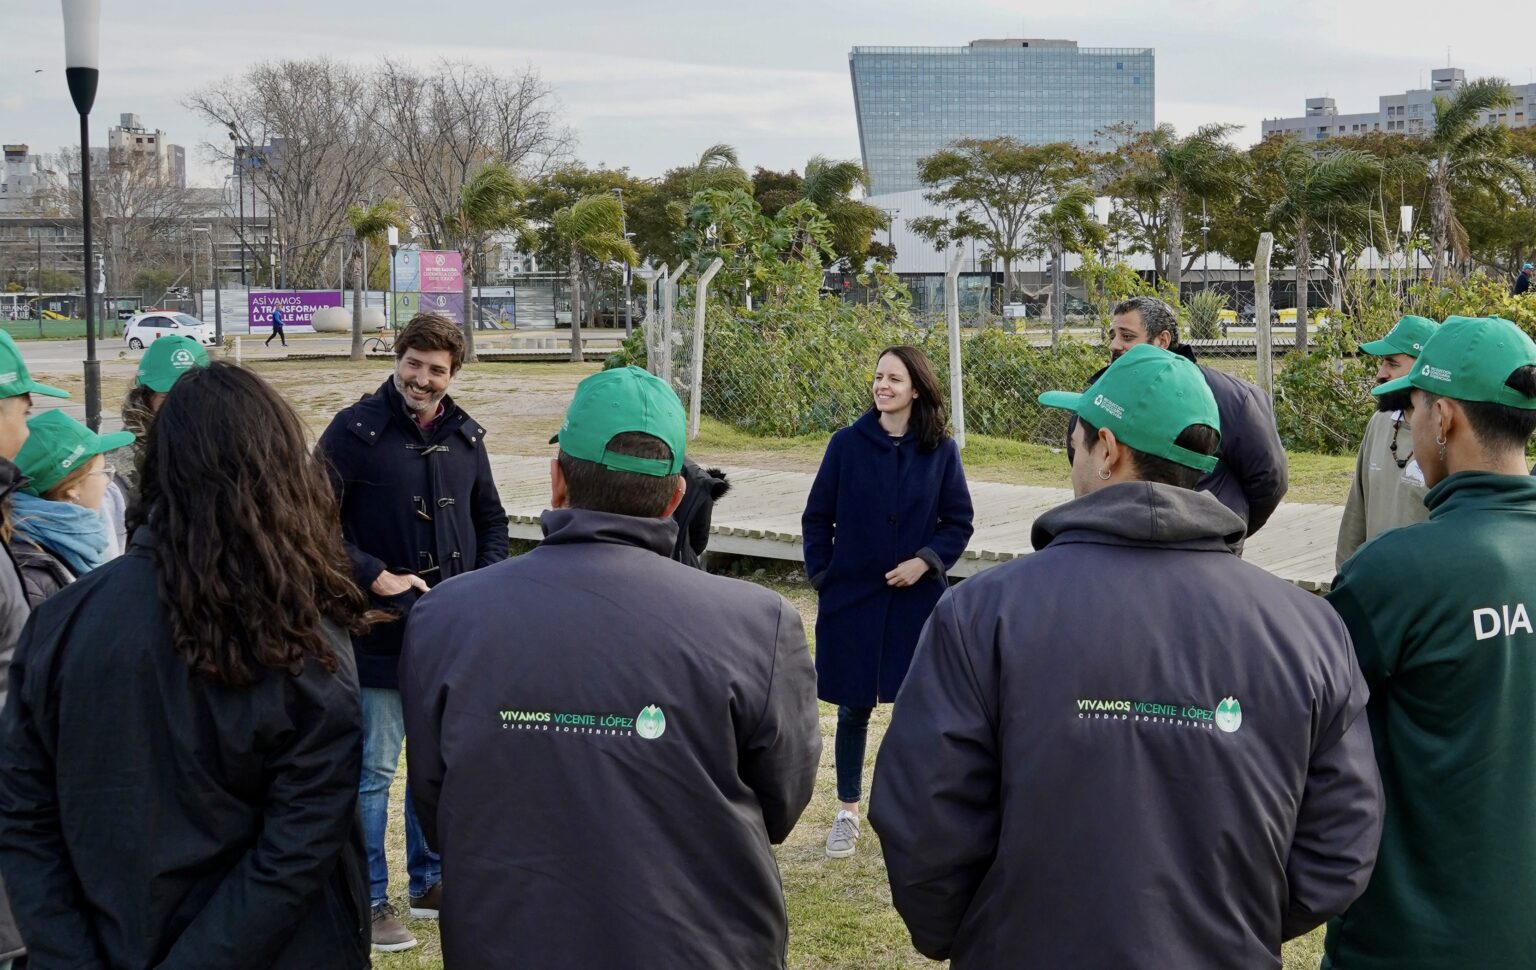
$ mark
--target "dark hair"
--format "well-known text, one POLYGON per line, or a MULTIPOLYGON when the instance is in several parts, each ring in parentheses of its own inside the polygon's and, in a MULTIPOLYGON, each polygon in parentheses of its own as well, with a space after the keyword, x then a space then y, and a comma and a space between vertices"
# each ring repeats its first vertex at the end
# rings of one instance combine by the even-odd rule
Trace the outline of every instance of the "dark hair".
MULTIPOLYGON (((569 507, 646 518, 661 518, 677 486, 678 476, 656 476, 633 472, 611 470, 597 462, 576 458, 561 450, 557 459, 566 483, 569 507)), ((639 432, 625 432, 609 440, 607 450, 614 454, 650 459, 671 460, 671 448, 658 437, 639 432)))
POLYGON ((338 664, 322 622, 326 617, 355 634, 367 631, 366 600, 354 582, 341 539, 338 508, 326 474, 307 446, 303 423, 278 393, 253 372, 217 360, 207 367, 189 370, 176 383, 151 426, 140 473, 141 499, 129 515, 130 530, 147 523, 154 531, 152 551, 160 599, 168 614, 174 649, 196 674, 234 688, 254 681, 253 665, 298 675, 308 660, 331 672, 338 664))
POLYGON ((462 332, 452 321, 440 315, 431 313, 418 313, 407 324, 395 341, 394 352, 398 361, 408 349, 424 351, 449 351, 451 358, 450 373, 456 373, 461 367, 465 358, 465 345, 462 332))
POLYGON ((915 432, 919 448, 924 451, 934 451, 949 435, 942 385, 937 377, 930 360, 921 350, 906 344, 886 347, 877 357, 877 362, 887 355, 893 355, 902 361, 907 370, 917 396, 912 405, 911 429, 915 432))
MULTIPOLYGON (((1536 432, 1536 410, 1519 408, 1490 402, 1459 401, 1465 412, 1473 432, 1488 451, 1525 447, 1532 434, 1536 432)), ((1515 370, 1505 382, 1506 386, 1529 398, 1536 398, 1536 366, 1526 365, 1515 370)), ((1441 396, 1425 392, 1430 403, 1441 396)))
MULTIPOLYGON (((1129 452, 1138 476, 1143 481, 1165 484, 1193 490, 1205 473, 1198 469, 1132 448, 1120 442, 1121 446, 1129 452)), ((1175 440, 1176 446, 1204 455, 1216 455, 1220 439, 1218 430, 1202 424, 1194 424, 1185 428, 1175 440)), ((1085 420, 1079 418, 1088 452, 1092 453, 1097 446, 1099 429, 1085 420)))
POLYGON ((1160 334, 1165 333, 1170 334, 1170 346, 1180 343, 1177 315, 1170 305, 1159 299, 1147 296, 1136 296, 1120 302, 1113 308, 1112 317, 1133 312, 1137 313, 1150 341, 1160 334))

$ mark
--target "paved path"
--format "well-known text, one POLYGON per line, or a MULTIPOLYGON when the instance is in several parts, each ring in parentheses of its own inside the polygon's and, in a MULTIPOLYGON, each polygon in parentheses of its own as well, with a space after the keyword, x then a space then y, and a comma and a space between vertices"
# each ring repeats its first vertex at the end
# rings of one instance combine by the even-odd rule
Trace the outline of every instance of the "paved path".
MULTIPOLYGON (((813 476, 805 473, 725 466, 734 488, 714 511, 710 551, 802 562, 800 518, 813 476)), ((1326 591, 1334 575, 1334 549, 1342 508, 1338 506, 1285 503, 1245 549, 1245 559, 1308 591, 1326 591)), ((951 574, 964 577, 1031 551, 1030 532, 1036 516, 1071 499, 1071 490, 973 481, 970 485, 975 511, 975 531, 970 546, 951 574)), ((549 498, 549 458, 494 456, 493 467, 514 538, 540 539, 538 520, 549 498)))

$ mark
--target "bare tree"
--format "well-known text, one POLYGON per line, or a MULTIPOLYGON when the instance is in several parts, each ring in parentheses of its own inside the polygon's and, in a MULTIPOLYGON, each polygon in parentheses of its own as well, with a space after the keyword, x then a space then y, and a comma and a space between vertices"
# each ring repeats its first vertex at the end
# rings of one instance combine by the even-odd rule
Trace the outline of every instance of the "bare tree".
MULTIPOLYGON (((534 179, 569 155, 574 135, 559 123, 558 105, 551 90, 531 67, 512 77, 479 65, 442 60, 425 73, 404 62, 386 61, 375 76, 372 95, 375 125, 390 147, 385 169, 411 207, 414 226, 432 249, 455 248, 468 255, 482 250, 487 230, 474 221, 462 219, 466 188, 482 170, 502 165, 510 176, 534 179)), ((472 352, 474 308, 466 302, 466 335, 472 352)))
POLYGON ((324 278, 344 245, 341 239, 350 207, 361 202, 379 201, 390 195, 383 167, 384 145, 380 128, 374 123, 373 86, 366 74, 349 65, 326 58, 259 62, 238 76, 227 78, 194 93, 184 104, 209 123, 225 127, 236 137, 206 143, 208 157, 233 164, 243 159, 247 167, 247 192, 253 187, 269 208, 285 278, 290 285, 313 285, 324 278))
MULTIPOLYGON (((92 215, 93 233, 102 256, 111 290, 120 291, 134 285, 137 277, 148 269, 164 267, 177 261, 192 206, 189 191, 181 187, 149 156, 117 150, 106 153, 104 166, 94 152, 92 159, 92 215)), ((78 225, 82 209, 80 194, 80 151, 76 148, 64 148, 58 156, 59 169, 70 174, 56 189, 50 204, 63 214, 65 219, 78 225)))

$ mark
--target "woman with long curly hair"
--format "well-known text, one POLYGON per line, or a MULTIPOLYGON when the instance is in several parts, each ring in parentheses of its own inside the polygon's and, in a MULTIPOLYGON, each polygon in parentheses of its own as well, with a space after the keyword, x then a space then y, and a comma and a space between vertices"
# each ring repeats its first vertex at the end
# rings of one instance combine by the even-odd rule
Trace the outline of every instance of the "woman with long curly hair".
POLYGON ((188 371, 165 398, 146 443, 129 550, 41 604, 21 640, 12 669, 10 702, 0 717, 0 863, 31 959, 47 966, 356 968, 368 965, 368 895, 356 805, 361 738, 355 669, 347 633, 364 629, 369 619, 341 545, 333 495, 293 410, 258 376, 230 364, 188 371))

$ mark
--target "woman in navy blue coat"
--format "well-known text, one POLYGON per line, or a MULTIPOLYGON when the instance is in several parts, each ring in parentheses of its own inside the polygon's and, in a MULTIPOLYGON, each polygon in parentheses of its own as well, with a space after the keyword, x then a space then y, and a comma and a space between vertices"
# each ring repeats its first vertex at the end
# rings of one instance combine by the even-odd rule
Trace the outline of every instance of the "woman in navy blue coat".
POLYGON ((947 586, 946 574, 962 554, 972 533, 972 506, 956 444, 947 432, 942 390, 929 359, 918 349, 899 345, 881 352, 872 384, 873 407, 849 427, 833 434, 809 495, 802 522, 806 571, 820 598, 815 640, 819 698, 839 706, 835 748, 839 809, 827 845, 827 854, 835 859, 852 855, 859 835, 859 809, 869 716, 877 702, 893 702, 909 667, 921 629, 947 586))

